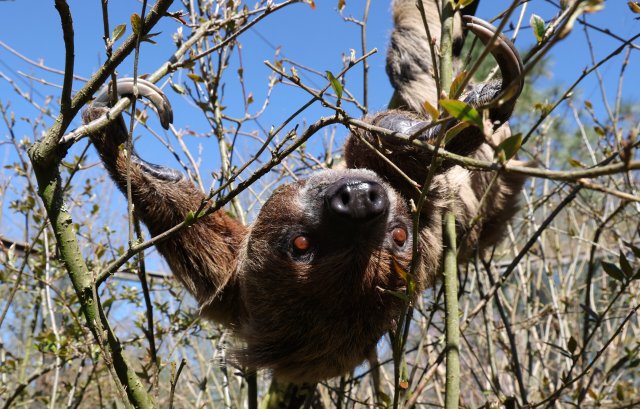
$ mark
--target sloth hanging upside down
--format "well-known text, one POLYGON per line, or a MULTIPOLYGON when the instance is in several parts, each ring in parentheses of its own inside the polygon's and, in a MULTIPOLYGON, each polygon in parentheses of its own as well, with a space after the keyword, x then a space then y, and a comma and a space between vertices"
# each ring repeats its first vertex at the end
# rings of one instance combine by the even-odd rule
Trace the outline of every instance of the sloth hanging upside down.
MULTIPOLYGON (((369 356, 381 337, 393 328, 403 308, 403 301, 393 293, 404 292, 407 284, 396 267, 408 270, 412 254, 412 224, 408 203, 416 195, 412 187, 363 143, 361 138, 374 145, 414 181, 424 182, 432 156, 426 151, 362 130, 354 130, 345 145, 347 169, 319 171, 307 179, 277 187, 251 226, 244 226, 221 209, 156 245, 175 275, 196 299, 204 317, 228 325, 247 345, 237 354, 240 362, 250 368, 270 368, 279 379, 297 382, 314 382, 347 373, 369 356)), ((444 211, 454 202, 459 233, 465 237, 461 259, 473 249, 494 246, 502 236, 504 227, 517 210, 517 198, 524 180, 519 176, 502 175, 490 186, 492 174, 469 170, 444 162, 435 175, 421 213, 417 269, 413 278, 418 294, 438 276, 442 254, 441 219, 444 211), (470 221, 480 212, 482 220, 467 232, 470 221), (489 188, 488 198, 481 207, 480 199, 489 188)), ((425 35, 413 1, 394 1, 395 30, 387 68, 405 110, 385 111, 364 119, 370 124, 411 135, 431 121, 421 111, 422 101, 431 100, 435 106, 435 88, 415 86, 415 80, 429 81, 431 59, 425 35)), ((145 162, 134 153, 131 157, 131 189, 136 212, 154 237, 185 220, 187 213, 197 209, 206 196, 179 172, 145 162)), ((494 155, 492 146, 509 134, 506 125, 522 87, 522 63, 513 45, 501 35, 491 51, 501 70, 502 80, 471 86, 461 98, 473 106, 484 106, 499 99, 509 87, 508 98, 488 111, 496 129, 492 141, 487 141, 479 129, 468 127, 444 147, 451 152, 489 160, 494 155)), ((91 137, 105 166, 121 190, 126 190, 127 160, 119 146, 127 139, 127 130, 121 117, 91 137)), ((166 129, 173 118, 170 104, 160 89, 141 78, 137 82, 139 94, 150 100, 166 129)), ((478 18, 465 17, 462 26, 487 44, 496 29, 478 18)), ((86 123, 106 114, 109 98, 108 91, 102 91, 84 114, 86 123)), ((442 128, 454 126, 456 121, 426 130, 417 138, 431 142, 442 128)), ((118 80, 118 95, 133 96, 132 79, 118 80)))

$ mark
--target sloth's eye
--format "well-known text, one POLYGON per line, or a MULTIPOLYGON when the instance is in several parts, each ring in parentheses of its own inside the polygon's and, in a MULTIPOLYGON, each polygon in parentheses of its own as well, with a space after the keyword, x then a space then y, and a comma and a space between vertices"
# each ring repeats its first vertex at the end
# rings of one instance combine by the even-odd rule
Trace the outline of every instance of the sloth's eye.
POLYGON ((391 233, 391 236, 396 245, 400 247, 404 246, 408 236, 407 232, 404 228, 400 227, 395 227, 391 233))
POLYGON ((293 239, 292 243, 293 247, 297 253, 302 254, 307 252, 311 248, 311 244, 309 238, 306 236, 302 235, 298 235, 293 239))

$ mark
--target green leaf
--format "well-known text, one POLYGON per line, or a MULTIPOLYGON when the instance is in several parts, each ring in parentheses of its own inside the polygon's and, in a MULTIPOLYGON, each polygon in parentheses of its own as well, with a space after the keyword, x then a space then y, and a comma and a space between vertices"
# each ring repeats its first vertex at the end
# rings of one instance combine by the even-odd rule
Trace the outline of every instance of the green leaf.
POLYGON ((593 128, 596 133, 600 136, 602 137, 606 136, 606 132, 605 131, 602 127, 598 126, 594 126, 593 128))
POLYGON ((610 277, 618 281, 624 281, 625 276, 623 272, 619 267, 612 263, 603 261, 601 263, 604 270, 610 277))
POLYGON ((330 82, 331 86, 335 92, 337 96, 338 99, 341 99, 343 90, 341 85, 340 83, 331 72, 327 70, 326 75, 330 82))
POLYGON ((131 20, 131 24, 133 31, 136 35, 139 35, 141 30, 141 20, 140 16, 136 13, 134 13, 133 15, 132 13, 130 20, 131 20))
POLYGON ((631 265, 622 251, 620 251, 619 258, 620 265, 621 269, 624 273, 627 278, 631 278, 633 275, 633 269, 631 265))
POLYGON ((549 114, 549 113, 553 107, 554 106, 546 102, 544 103, 536 103, 534 104, 534 108, 540 111, 542 115, 546 115, 549 114))
POLYGON ((468 104, 462 101, 450 99, 441 99, 439 102, 441 106, 445 108, 450 115, 462 121, 468 122, 482 130, 483 126, 482 118, 479 112, 474 108, 468 104))
POLYGON ((520 149, 523 137, 521 133, 519 133, 509 137, 500 144, 497 149, 500 151, 504 152, 505 160, 511 159, 517 152, 520 149))
POLYGON ((423 103, 423 107, 427 113, 430 117, 431 120, 434 121, 438 119, 440 115, 439 111, 431 104, 430 105, 429 101, 424 101, 423 103))
POLYGON ((569 164, 574 167, 579 168, 586 168, 586 165, 584 164, 580 161, 576 159, 570 158, 568 161, 569 164))
POLYGON ((600 320, 600 316, 588 306, 584 304, 580 304, 580 307, 587 313, 590 320, 594 322, 598 322, 600 320))
POLYGON ((100 258, 104 255, 106 251, 106 247, 104 245, 100 244, 99 243, 95 250, 95 254, 96 258, 100 258))
POLYGON ((545 23, 543 19, 539 16, 533 13, 530 19, 530 24, 533 30, 534 34, 539 44, 541 43, 544 37, 545 33, 545 23))
POLYGON ((119 24, 121 25, 116 26, 113 31, 111 35, 111 41, 115 43, 118 39, 122 37, 122 36, 126 31, 126 25, 124 24, 119 24))
POLYGON ((194 222, 195 218, 196 217, 194 212, 193 211, 189 211, 185 217, 185 222, 188 224, 190 224, 194 222))
POLYGON ((463 70, 455 77, 451 84, 449 93, 449 97, 451 98, 455 98, 458 92, 460 86, 465 78, 467 74, 467 70, 463 70))
POLYGON ((636 258, 640 258, 640 248, 637 247, 630 243, 624 243, 629 247, 630 247, 634 254, 636 258))
POLYGON ((198 75, 194 73, 189 73, 188 72, 187 77, 191 79, 195 82, 204 82, 203 78, 198 75))
POLYGON ((461 9, 473 3, 474 0, 458 0, 457 3, 457 7, 461 9))
POLYGON ((186 94, 186 90, 181 86, 172 82, 170 82, 170 85, 173 90, 179 94, 184 95, 186 94))
POLYGON ((447 130, 447 131, 444 138, 444 144, 445 146, 453 139, 462 131, 472 125, 469 124, 471 123, 465 122, 459 122, 459 123, 447 130))
POLYGON ((114 298, 110 298, 102 302, 102 307, 103 309, 107 309, 112 305, 115 300, 114 298))
POLYGON ((150 39, 160 34, 160 32, 155 32, 157 33, 151 33, 144 36, 143 35, 142 41, 149 42, 147 43, 158 44, 154 41, 150 39))
POLYGON ((378 398, 380 401, 384 406, 385 407, 389 407, 392 405, 392 401, 389 395, 388 395, 382 391, 379 391, 378 394, 378 398))

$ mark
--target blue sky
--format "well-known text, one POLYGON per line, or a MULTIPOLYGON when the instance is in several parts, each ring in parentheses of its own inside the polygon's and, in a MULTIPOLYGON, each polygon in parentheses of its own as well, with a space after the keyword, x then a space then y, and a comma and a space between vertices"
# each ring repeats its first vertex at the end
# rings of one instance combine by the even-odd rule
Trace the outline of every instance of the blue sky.
MULTIPOLYGON (((316 11, 304 4, 293 5, 269 17, 241 37, 246 87, 253 92, 255 100, 252 109, 257 109, 266 93, 270 70, 263 64, 263 60, 273 60, 274 47, 280 47, 280 54, 318 71, 338 72, 342 67, 341 56, 353 48, 360 54, 359 27, 345 21, 336 10, 337 0, 316 0, 316 11)), ((62 70, 64 55, 59 18, 52 1, 34 0, 0 1, 0 15, 4 16, 0 31, 0 40, 33 60, 41 60, 48 66, 62 70)), ((101 1, 71 0, 69 4, 75 20, 76 56, 76 74, 87 77, 105 60, 102 33, 101 1)), ((389 2, 373 1, 369 17, 367 42, 369 48, 378 48, 378 53, 370 58, 370 111, 384 110, 392 92, 384 70, 386 46, 392 23, 389 2)), ((592 64, 582 26, 577 24, 574 32, 554 49, 551 55, 550 75, 539 86, 557 85, 564 89, 577 78, 582 70, 592 64)), ((38 84, 24 75, 34 76, 58 84, 62 82, 61 76, 43 71, 22 61, 4 48, 0 48, 0 72, 13 79, 40 104, 48 95, 59 96, 58 88, 38 84)), ((640 24, 629 11, 625 0, 608 0, 604 11, 587 17, 590 23, 609 28, 618 36, 626 39, 640 30, 640 24)), ((143 44, 140 61, 140 73, 154 71, 175 50, 170 37, 179 25, 175 20, 166 19, 155 31, 161 31, 161 35, 155 38, 157 45, 143 44)), ((310 97, 303 91, 280 85, 274 92, 268 109, 259 124, 265 128, 278 124, 310 97)), ((18 120, 18 137, 35 138, 32 129, 21 117, 33 118, 38 112, 15 94, 9 84, 0 77, 0 100, 5 105, 9 100, 18 120)), ((183 97, 169 90, 168 95, 175 107, 177 128, 207 131, 207 125, 183 97)), ((239 60, 234 55, 228 73, 224 104, 231 115, 243 113, 235 71, 239 60)), ((625 99, 636 104, 640 95, 640 81, 638 77, 640 58, 637 51, 632 53, 625 80, 625 99)), ((128 23, 130 14, 141 11, 139 1, 112 1, 110 6, 111 28, 118 24, 128 23)), ((193 139, 186 142, 195 150, 202 147, 203 173, 218 169, 214 140, 193 139)), ((579 88, 576 105, 581 106, 584 99, 592 100, 597 112, 602 112, 600 92, 595 76, 591 75, 579 88)), ((618 55, 601 69, 610 103, 617 87, 622 55, 618 55)), ((524 22, 534 13, 548 21, 559 10, 547 1, 533 0, 528 5, 524 22)), ((620 42, 604 34, 591 32, 597 58, 604 56, 619 46, 620 42)), ((177 166, 170 156, 151 142, 139 151, 160 163, 177 166)), ((487 19, 504 9, 509 2, 482 0, 477 15, 487 19)), ((355 67, 347 78, 347 85, 357 96, 361 96, 361 67, 355 67)), ((5 201, 0 225, 0 234, 16 233, 5 201)), ((312 122, 329 112, 318 105, 299 116, 299 122, 312 122)), ((343 15, 361 17, 364 1, 347 0, 343 15)), ((535 42, 529 28, 524 28, 515 45, 523 52, 535 42)), ((16 160, 12 148, 3 143, 0 147, 0 160, 5 164, 16 160)), ((301 79, 313 86, 323 87, 327 82, 321 77, 306 74, 301 79)), ((133 73, 132 61, 128 61, 117 70, 122 77, 133 73)), ((7 141, 7 128, 0 122, 0 140, 7 141)), ((2 169, 0 180, 9 178, 9 171, 2 169)), ((151 120, 150 125, 160 132, 157 121, 151 120)), ((339 128, 337 132, 341 139, 345 136, 344 128, 339 128)), ((184 73, 178 73, 174 80, 178 83, 184 73)), ((170 10, 178 10, 182 7, 177 2, 170 10)), ((80 125, 78 118, 72 127, 80 125)))
MULTIPOLYGON (((361 51, 357 26, 345 22, 336 10, 337 0, 317 1, 316 11, 304 4, 293 5, 271 16, 241 37, 244 47, 245 75, 250 89, 257 93, 265 89, 265 79, 270 72, 261 61, 273 58, 273 49, 261 38, 266 38, 270 44, 281 48, 283 55, 322 72, 327 70, 337 71, 341 68, 340 57, 351 48, 361 51)), ((58 16, 51 1, 33 0, 0 1, 0 13, 5 17, 0 28, 0 40, 34 60, 42 60, 51 67, 62 68, 64 55, 58 16)), ((76 40, 76 73, 86 77, 96 70, 104 58, 100 1, 74 0, 68 2, 74 15, 76 40)), ((374 1, 371 8, 367 41, 369 48, 377 47, 379 52, 371 58, 371 109, 382 109, 392 93, 384 72, 384 57, 391 21, 389 2, 374 1)), ((562 84, 570 83, 582 69, 591 64, 581 26, 577 25, 576 30, 569 38, 555 48, 552 54, 553 70, 550 82, 562 84)), ((629 11, 625 0, 608 0, 604 12, 587 16, 590 23, 609 28, 620 37, 627 38, 640 29, 640 24, 629 11)), ((141 72, 152 71, 162 63, 174 48, 169 37, 178 24, 168 18, 158 29, 163 32, 158 38, 158 45, 145 45, 142 51, 141 72)), ((60 83, 60 76, 46 74, 32 66, 26 65, 5 50, 0 48, 0 70, 9 76, 18 77, 17 70, 60 83)), ((139 12, 139 1, 111 1, 110 14, 112 25, 127 23, 132 12, 139 12)), ((537 0, 530 2, 525 18, 525 23, 534 12, 547 20, 556 14, 557 9, 545 1, 537 0)), ((598 56, 606 54, 619 43, 604 34, 593 33, 593 39, 598 56)), ((492 17, 509 2, 482 0, 477 14, 484 18, 492 17)), ((363 1, 348 0, 344 14, 360 17, 363 1)), ((516 44, 522 51, 534 42, 529 28, 525 28, 516 44)), ((292 111, 293 105, 283 104, 273 112, 273 124, 292 111)), ((616 81, 618 76, 619 63, 606 66, 602 73, 616 81)), ((0 98, 15 100, 3 80, 0 84, 0 98)), ((597 90, 594 82, 588 81, 582 88, 587 96, 597 90)), ((132 63, 120 67, 120 75, 132 74, 132 63)), ((635 52, 628 70, 633 73, 639 61, 635 52)), ((190 122, 182 116, 177 124, 190 122)), ((24 89, 29 79, 20 80, 24 89)), ((171 10, 178 10, 180 5, 176 2, 171 10)), ((50 93, 57 94, 54 89, 44 89, 50 93)), ((315 84, 322 84, 322 80, 315 78, 315 84)), ((353 75, 354 83, 359 75, 353 75)), ((634 81, 629 75, 626 81, 634 81)))

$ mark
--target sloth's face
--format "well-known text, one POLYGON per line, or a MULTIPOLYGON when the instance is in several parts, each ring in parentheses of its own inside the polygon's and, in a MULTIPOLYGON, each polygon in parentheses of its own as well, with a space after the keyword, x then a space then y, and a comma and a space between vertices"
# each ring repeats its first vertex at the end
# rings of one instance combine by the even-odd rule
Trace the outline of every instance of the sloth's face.
POLYGON ((280 187, 264 205, 249 235, 243 272, 245 299, 250 320, 240 331, 248 343, 247 356, 250 363, 272 366, 276 362, 275 373, 287 377, 305 377, 309 374, 289 373, 306 367, 295 360, 305 355, 326 361, 329 373, 321 373, 322 377, 339 375, 360 362, 383 334, 392 327, 402 305, 397 293, 405 291, 412 250, 411 220, 404 199, 372 171, 361 170, 334 170, 317 173, 307 180, 280 187), (283 355, 290 359, 290 369, 283 359, 283 355))
POLYGON ((386 284, 389 268, 381 263, 394 259, 405 269, 411 255, 411 224, 405 202, 392 188, 371 171, 360 170, 336 170, 320 172, 306 180, 279 188, 265 204, 252 228, 248 244, 247 260, 250 266, 249 271, 260 272, 257 278, 262 286, 271 274, 279 282, 291 281, 302 286, 320 284, 324 287, 357 285, 359 290, 366 291, 369 284, 381 285, 386 284))

